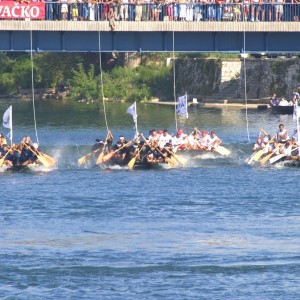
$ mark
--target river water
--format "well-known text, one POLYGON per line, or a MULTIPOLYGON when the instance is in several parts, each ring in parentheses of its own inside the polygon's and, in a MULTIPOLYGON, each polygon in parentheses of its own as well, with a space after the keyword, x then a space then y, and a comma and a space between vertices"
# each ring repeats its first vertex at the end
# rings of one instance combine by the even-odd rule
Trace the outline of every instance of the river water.
MULTIPOLYGON (((274 115, 268 110, 248 110, 248 124, 245 110, 235 109, 191 109, 187 126, 190 130, 195 126, 200 129, 215 130, 232 153, 228 158, 206 155, 190 161, 187 167, 157 170, 141 170, 82 168, 77 167, 77 159, 87 153, 97 137, 105 138, 106 128, 102 105, 93 103, 66 104, 43 102, 36 102, 36 116, 39 142, 43 150, 57 159, 59 168, 51 172, 0 173, 1 201, 0 230, 0 299, 300 299, 300 202, 298 178, 300 169, 291 167, 252 167, 244 162, 251 152, 251 147, 261 127, 272 134, 277 130, 279 123, 284 123, 291 133, 295 126, 291 116, 274 115), (248 142, 247 125, 249 129, 250 143, 248 142)), ((173 133, 175 127, 173 107, 141 104, 137 106, 139 131, 146 134, 150 128, 162 129, 166 128, 173 133)), ((24 135, 30 135, 35 142, 32 103, 1 102, 0 113, 13 103, 14 140, 18 142, 24 135)), ((129 139, 134 135, 132 116, 125 113, 129 104, 107 104, 107 119, 109 128, 117 138, 122 133, 129 139)))

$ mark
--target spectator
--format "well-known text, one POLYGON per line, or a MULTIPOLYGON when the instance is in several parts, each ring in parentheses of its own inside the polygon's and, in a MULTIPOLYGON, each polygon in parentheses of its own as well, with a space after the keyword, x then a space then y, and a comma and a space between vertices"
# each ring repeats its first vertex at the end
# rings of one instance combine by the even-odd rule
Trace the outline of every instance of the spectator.
POLYGON ((251 9, 251 21, 259 21, 259 17, 261 0, 252 0, 251 9))
POLYGON ((115 16, 114 11, 112 7, 111 6, 108 13, 108 17, 109 25, 112 31, 116 30, 115 29, 115 16))
POLYGON ((61 20, 67 20, 68 18, 68 6, 67 2, 69 1, 65 0, 58 0, 62 3, 61 6, 61 20))
POLYGON ((277 22, 281 21, 281 20, 283 13, 283 5, 285 2, 285 0, 277 0, 275 6, 275 19, 277 22))

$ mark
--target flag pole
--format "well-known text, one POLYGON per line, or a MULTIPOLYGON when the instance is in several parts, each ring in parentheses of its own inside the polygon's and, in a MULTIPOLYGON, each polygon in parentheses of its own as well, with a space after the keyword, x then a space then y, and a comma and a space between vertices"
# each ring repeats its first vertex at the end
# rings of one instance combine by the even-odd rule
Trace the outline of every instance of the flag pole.
POLYGON ((12 107, 11 105, 10 114, 10 132, 11 146, 12 148, 13 140, 13 132, 12 123, 13 125, 12 118, 12 107))
POLYGON ((296 118, 297 134, 297 142, 299 146, 300 141, 300 137, 299 126, 299 122, 298 107, 299 109, 298 105, 298 101, 296 101, 296 106, 295 104, 294 109, 296 109, 296 118))
POLYGON ((136 101, 135 102, 135 115, 136 113, 135 118, 135 123, 136 133, 136 137, 138 137, 138 133, 137 120, 137 114, 136 101))

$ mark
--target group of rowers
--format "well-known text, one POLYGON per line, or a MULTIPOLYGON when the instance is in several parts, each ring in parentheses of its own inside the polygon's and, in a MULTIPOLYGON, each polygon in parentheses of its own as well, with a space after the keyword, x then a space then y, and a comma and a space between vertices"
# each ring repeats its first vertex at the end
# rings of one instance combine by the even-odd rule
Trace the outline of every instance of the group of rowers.
POLYGON ((30 137, 25 137, 21 140, 20 144, 13 144, 9 146, 5 137, 3 134, 0 134, 0 166, 4 165, 9 167, 16 166, 26 166, 30 164, 37 163, 38 161, 38 156, 39 151, 37 143, 32 143, 30 137))
POLYGON ((256 142, 253 147, 253 155, 263 149, 262 156, 259 157, 261 162, 265 158, 270 158, 277 156, 282 160, 299 160, 299 145, 296 136, 290 138, 287 130, 283 124, 279 124, 279 129, 273 137, 271 138, 269 134, 263 130, 259 131, 264 135, 257 137, 256 142))
POLYGON ((165 163, 175 152, 185 150, 202 150, 211 151, 216 147, 222 143, 214 131, 210 133, 206 131, 200 131, 195 129, 189 134, 185 134, 182 129, 177 130, 176 135, 169 134, 168 129, 160 130, 151 129, 147 138, 145 138, 143 134, 140 134, 128 143, 124 136, 120 136, 118 141, 114 144, 111 132, 109 132, 105 140, 96 139, 96 143, 92 146, 91 150, 95 155, 95 159, 101 153, 110 158, 110 163, 123 166, 128 164, 133 158, 142 164, 159 163, 165 163))

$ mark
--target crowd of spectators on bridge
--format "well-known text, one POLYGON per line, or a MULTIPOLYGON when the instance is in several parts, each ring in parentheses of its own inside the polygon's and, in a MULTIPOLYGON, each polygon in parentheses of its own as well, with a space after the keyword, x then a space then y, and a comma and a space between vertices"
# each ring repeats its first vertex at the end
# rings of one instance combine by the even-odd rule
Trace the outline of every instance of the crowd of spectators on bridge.
MULTIPOLYGON (((112 19, 116 21, 200 21, 268 21, 298 21, 300 16, 300 0, 198 0, 165 0, 161 1, 151 0, 101 0, 53 0, 51 1, 44 1, 46 4, 46 20, 63 20, 86 21, 103 21, 112 19)), ((21 1, 34 2, 40 0, 19 0, 21 1)))

